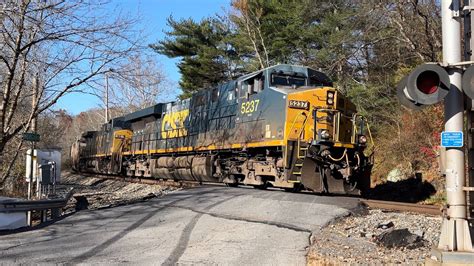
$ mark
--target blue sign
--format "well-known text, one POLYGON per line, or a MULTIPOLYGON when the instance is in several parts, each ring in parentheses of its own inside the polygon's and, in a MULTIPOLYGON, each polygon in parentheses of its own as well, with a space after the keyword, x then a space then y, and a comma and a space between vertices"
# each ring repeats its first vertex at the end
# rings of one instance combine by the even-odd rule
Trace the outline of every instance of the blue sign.
POLYGON ((441 146, 444 147, 463 147, 463 132, 461 131, 454 131, 450 132, 442 132, 441 137, 441 146))

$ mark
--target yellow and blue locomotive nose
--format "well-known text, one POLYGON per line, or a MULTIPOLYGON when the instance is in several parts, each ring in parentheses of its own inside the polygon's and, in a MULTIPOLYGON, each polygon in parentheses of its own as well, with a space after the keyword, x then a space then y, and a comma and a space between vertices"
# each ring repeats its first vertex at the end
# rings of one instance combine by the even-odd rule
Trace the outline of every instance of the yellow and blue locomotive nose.
POLYGON ((311 88, 306 88, 295 91, 288 94, 288 98, 286 123, 287 140, 294 140, 299 139, 308 142, 322 138, 327 140, 331 139, 333 130, 333 117, 332 110, 336 108, 337 93, 335 89, 331 87, 315 87, 311 88))

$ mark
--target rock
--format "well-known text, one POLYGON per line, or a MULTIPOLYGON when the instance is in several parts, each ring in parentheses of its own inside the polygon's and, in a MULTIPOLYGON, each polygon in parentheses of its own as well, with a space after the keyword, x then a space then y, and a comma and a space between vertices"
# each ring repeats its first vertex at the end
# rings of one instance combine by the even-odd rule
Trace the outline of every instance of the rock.
POLYGON ((113 205, 111 204, 107 204, 109 205, 102 205, 96 208, 98 209, 101 210, 99 209, 104 209, 113 207, 113 205))
POLYGON ((157 197, 158 196, 151 192, 145 196, 142 197, 142 200, 146 200, 157 197))
POLYGON ((356 227, 353 225, 346 227, 343 229, 347 231, 352 229, 356 227))
POLYGON ((384 222, 377 225, 377 229, 386 229, 390 228, 394 226, 394 223, 391 221, 387 221, 389 222, 384 222))
POLYGON ((392 182, 396 182, 401 181, 405 179, 405 176, 402 171, 398 168, 394 168, 388 173, 387 177, 387 181, 392 182))
POLYGON ((86 209, 88 209, 89 203, 86 196, 84 196, 80 195, 82 196, 74 196, 74 198, 76 201, 75 210, 78 211, 86 209))
POLYGON ((421 230, 416 230, 412 233, 420 237, 421 238, 423 238, 425 234, 425 232, 421 230))
POLYGON ((408 229, 404 228, 405 229, 396 229, 381 233, 381 234, 376 237, 376 241, 378 244, 387 248, 393 248, 395 247, 400 248, 404 247, 408 249, 413 249, 419 247, 424 246, 424 242, 420 236, 411 233, 408 229))

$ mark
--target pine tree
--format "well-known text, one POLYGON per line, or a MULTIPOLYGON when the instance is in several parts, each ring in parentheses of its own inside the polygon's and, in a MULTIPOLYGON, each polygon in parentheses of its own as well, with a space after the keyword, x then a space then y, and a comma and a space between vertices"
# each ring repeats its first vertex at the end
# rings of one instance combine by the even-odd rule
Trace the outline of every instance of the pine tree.
POLYGON ((196 22, 190 18, 177 21, 170 16, 167 21, 172 30, 166 33, 169 36, 155 44, 150 45, 155 51, 171 58, 179 58, 182 60, 178 63, 178 67, 182 76, 179 85, 183 91, 182 98, 189 97, 190 94, 201 89, 209 88, 229 79, 232 75, 232 70, 229 61, 233 53, 226 41, 230 32, 221 20, 214 18, 206 18, 199 22, 196 22))

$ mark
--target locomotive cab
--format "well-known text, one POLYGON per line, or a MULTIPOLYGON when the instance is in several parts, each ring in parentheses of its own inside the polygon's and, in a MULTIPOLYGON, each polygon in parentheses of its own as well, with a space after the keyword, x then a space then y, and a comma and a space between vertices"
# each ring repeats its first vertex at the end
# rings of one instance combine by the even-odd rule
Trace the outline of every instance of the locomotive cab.
POLYGON ((300 182, 306 187, 314 191, 356 194, 362 193, 370 187, 370 172, 372 165, 372 154, 367 155, 363 152, 367 147, 367 141, 371 139, 369 126, 365 118, 358 114, 355 105, 335 89, 324 74, 308 69, 308 76, 301 73, 289 75, 280 72, 271 78, 271 84, 279 87, 292 88, 287 91, 288 95, 286 121, 286 139, 288 143, 288 148, 285 153, 285 164, 290 168, 289 179, 294 182, 300 182))
MULTIPOLYGON (((265 177, 274 186, 290 186, 290 189, 298 190, 303 187, 319 192, 328 192, 358 194, 367 190, 370 185, 370 173, 373 155, 366 156, 364 151, 367 147, 367 141, 372 139, 365 133, 369 128, 366 120, 357 113, 356 106, 340 92, 334 88, 331 80, 323 73, 306 67, 287 65, 278 65, 243 76, 237 80, 236 93, 240 107, 240 112, 236 119, 236 141, 246 143, 257 140, 261 146, 280 145, 282 156, 278 163, 286 178, 286 182, 279 182, 271 177, 265 177), (283 104, 286 108, 282 109, 283 104)), ((252 183, 245 178, 244 182, 252 183)))

